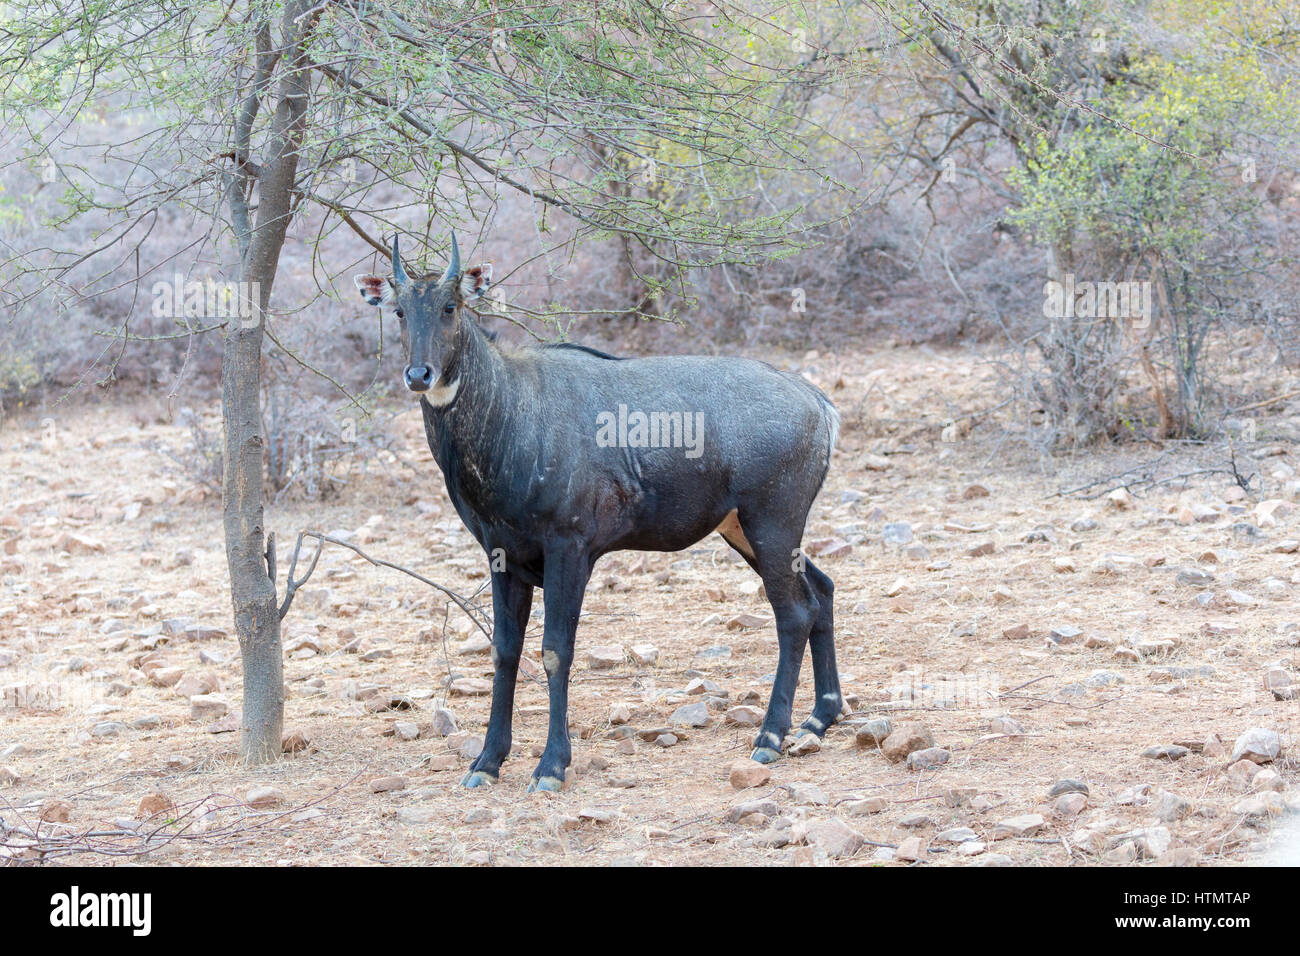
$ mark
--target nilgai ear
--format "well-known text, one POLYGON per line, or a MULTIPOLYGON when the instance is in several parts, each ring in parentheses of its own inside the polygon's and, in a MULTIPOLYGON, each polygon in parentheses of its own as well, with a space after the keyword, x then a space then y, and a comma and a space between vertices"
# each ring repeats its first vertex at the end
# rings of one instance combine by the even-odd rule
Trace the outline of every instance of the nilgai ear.
POLYGON ((391 277, 365 274, 354 275, 354 281, 363 299, 372 306, 391 305, 395 302, 396 297, 391 277))
POLYGON ((463 301, 473 301, 482 298, 486 293, 491 283, 492 263, 484 263, 465 270, 459 282, 459 292, 463 301))

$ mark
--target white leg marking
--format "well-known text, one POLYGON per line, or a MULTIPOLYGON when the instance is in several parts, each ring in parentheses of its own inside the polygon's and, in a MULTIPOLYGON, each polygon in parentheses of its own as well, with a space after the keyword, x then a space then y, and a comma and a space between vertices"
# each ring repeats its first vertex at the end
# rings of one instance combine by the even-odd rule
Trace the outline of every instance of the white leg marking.
POLYGON ((558 669, 559 663, 558 655, 552 650, 548 649, 543 652, 543 666, 548 676, 552 675, 558 669))
POLYGON ((782 742, 780 738, 773 732, 766 732, 764 736, 771 744, 773 748, 779 749, 782 742))
POLYGON ((825 726, 818 718, 812 717, 810 716, 807 721, 808 725, 814 728, 815 730, 820 731, 824 730, 825 726))
POLYGON ((840 699, 840 695, 835 693, 827 693, 822 695, 822 699, 834 703, 839 703, 840 699))

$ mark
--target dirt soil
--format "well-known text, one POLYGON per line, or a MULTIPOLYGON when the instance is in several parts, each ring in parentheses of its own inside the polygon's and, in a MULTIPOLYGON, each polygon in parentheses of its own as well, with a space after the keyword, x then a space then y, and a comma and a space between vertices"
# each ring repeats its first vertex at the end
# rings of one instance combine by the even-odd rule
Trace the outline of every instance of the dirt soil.
MULTIPOLYGON (((1286 698, 1300 668, 1295 447, 1262 440, 1235 446, 1249 493, 1227 475, 1227 448, 1131 445, 1047 460, 1006 439, 992 418, 951 419, 995 405, 994 368, 966 352, 898 348, 862 355, 769 355, 821 384, 845 413, 840 445, 811 518, 805 546, 835 582, 838 661, 852 714, 829 731, 819 752, 783 758, 757 788, 735 790, 728 775, 751 750, 750 707, 765 707, 776 659, 775 631, 756 578, 716 536, 681 554, 612 554, 599 564, 586 598, 570 697, 576 763, 562 794, 524 794, 546 730, 538 594, 513 724, 515 749, 497 786, 469 791, 458 786, 486 726, 491 665, 478 629, 442 593, 331 544, 285 620, 286 727, 297 749, 275 765, 249 770, 238 764, 239 655, 228 601, 219 502, 164 453, 187 445, 189 430, 113 402, 8 421, 0 442, 0 854, 18 863, 44 852, 51 863, 278 864, 725 864, 954 865, 1241 864, 1286 852, 1296 810, 1300 700, 1286 698), (919 726, 947 756, 928 770, 890 760, 864 730, 873 717, 919 726), (1107 496, 1112 481, 1063 497, 1056 494, 1161 457, 1160 476, 1210 472, 1107 496), (1233 763, 1237 739, 1253 729, 1278 733, 1282 753, 1233 763), (678 707, 705 701, 709 726, 670 728, 678 707)), ((266 526, 278 534, 281 593, 295 532, 308 528, 347 537, 370 555, 405 566, 490 608, 485 559, 453 512, 414 407, 396 419, 398 458, 369 461, 328 501, 270 506, 266 526)), ((795 723, 812 708, 812 667, 804 664, 795 723)), ((1288 420, 1283 402, 1260 410, 1261 422, 1288 420)))

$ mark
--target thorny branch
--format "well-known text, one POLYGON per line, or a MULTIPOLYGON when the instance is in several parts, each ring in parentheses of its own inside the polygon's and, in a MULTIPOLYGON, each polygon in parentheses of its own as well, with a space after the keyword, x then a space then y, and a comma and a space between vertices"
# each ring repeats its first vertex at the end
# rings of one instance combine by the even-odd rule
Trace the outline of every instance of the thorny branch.
POLYGON ((310 530, 299 532, 291 558, 284 598, 279 610, 279 615, 282 620, 287 614, 298 590, 311 578, 322 554, 325 542, 335 544, 352 551, 374 566, 384 567, 399 571, 443 593, 455 603, 485 635, 491 638, 490 622, 482 609, 460 594, 402 565, 373 557, 355 545, 335 537, 310 530), (305 572, 300 578, 294 578, 305 538, 317 539, 317 547, 305 572))

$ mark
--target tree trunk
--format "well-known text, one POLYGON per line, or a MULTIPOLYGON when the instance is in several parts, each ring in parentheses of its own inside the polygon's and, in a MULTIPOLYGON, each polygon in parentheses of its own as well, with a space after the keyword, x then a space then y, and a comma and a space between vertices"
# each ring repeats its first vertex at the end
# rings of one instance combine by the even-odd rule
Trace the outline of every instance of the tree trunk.
MULTIPOLYGON (((266 157, 257 174, 257 222, 250 226, 243 185, 230 189, 231 210, 241 254, 240 291, 249 307, 250 316, 233 320, 227 330, 222 364, 224 432, 223 515, 235 626, 240 645, 243 674, 243 707, 240 754, 245 764, 256 765, 278 759, 282 747, 284 693, 280 623, 273 569, 268 559, 262 506, 264 441, 260 403, 261 361, 264 322, 283 244, 293 213, 293 192, 309 96, 308 65, 303 50, 316 18, 306 16, 308 4, 295 0, 284 5, 280 58, 269 56, 270 25, 259 34, 259 61, 268 70, 279 58, 284 63, 266 157)), ((254 95, 248 113, 236 126, 236 162, 247 163, 249 134, 257 99, 254 95)), ((270 82, 268 72, 255 83, 270 82)))
POLYGON ((236 633, 240 642, 243 676, 243 709, 240 750, 241 759, 250 766, 271 761, 280 754, 283 717, 282 649, 275 583, 268 574, 262 503, 264 438, 261 433, 260 376, 262 333, 260 302, 252 307, 259 320, 253 328, 233 327, 227 331, 223 357, 224 468, 223 480, 223 517, 236 633))

